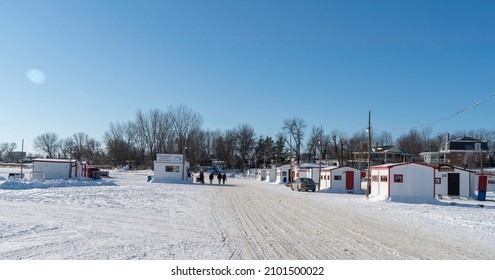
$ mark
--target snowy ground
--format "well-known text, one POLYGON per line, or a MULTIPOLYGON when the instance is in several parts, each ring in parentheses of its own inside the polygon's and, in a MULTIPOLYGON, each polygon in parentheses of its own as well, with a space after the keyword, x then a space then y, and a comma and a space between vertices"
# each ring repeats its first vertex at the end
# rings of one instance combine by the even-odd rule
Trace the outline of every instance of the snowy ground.
POLYGON ((0 168, 0 260, 33 259, 37 260, 56 259, 99 259, 220 260, 287 260, 304 259, 308 260, 405 259, 413 260, 420 259, 495 259, 495 206, 493 192, 489 193, 487 201, 462 200, 380 201, 368 200, 362 195, 325 193, 298 193, 282 185, 249 180, 229 178, 226 185, 216 185, 147 183, 147 177, 151 172, 111 171, 111 179, 98 181, 59 181, 28 183, 18 181, 4 180, 13 169, 0 168))

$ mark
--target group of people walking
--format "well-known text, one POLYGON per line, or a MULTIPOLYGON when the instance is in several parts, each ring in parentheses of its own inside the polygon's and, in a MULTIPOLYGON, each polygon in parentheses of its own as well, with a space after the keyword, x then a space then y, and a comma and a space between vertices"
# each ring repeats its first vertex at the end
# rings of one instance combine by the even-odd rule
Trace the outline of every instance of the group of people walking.
MULTIPOLYGON (((223 174, 219 173, 218 174, 216 177, 217 177, 218 181, 218 185, 219 184, 223 183, 224 185, 227 179, 226 173, 224 172, 223 174)), ((199 174, 199 182, 203 184, 204 182, 204 172, 201 170, 199 174)), ((210 184, 212 184, 215 177, 215 175, 212 173, 211 172, 209 176, 210 184)))
MULTIPOLYGON (((223 182, 224 185, 227 178, 226 173, 220 174, 222 173, 218 173, 218 175, 216 176, 218 180, 218 184, 221 184, 223 182)), ((213 173, 210 173, 209 177, 210 183, 211 185, 213 182, 214 177, 215 177, 213 173)))

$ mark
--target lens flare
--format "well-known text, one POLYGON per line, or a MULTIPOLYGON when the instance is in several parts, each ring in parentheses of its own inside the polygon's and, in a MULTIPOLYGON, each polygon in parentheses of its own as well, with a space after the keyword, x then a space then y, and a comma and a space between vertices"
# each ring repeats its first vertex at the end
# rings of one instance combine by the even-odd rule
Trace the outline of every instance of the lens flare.
POLYGON ((26 74, 27 78, 32 82, 36 84, 41 84, 45 83, 46 79, 46 77, 44 73, 40 70, 32 68, 28 70, 27 69, 26 74))

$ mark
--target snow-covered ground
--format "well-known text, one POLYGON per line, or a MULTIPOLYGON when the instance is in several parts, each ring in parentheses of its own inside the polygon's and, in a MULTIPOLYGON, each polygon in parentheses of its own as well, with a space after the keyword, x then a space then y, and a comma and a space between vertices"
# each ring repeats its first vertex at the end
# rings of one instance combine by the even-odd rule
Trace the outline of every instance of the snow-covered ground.
POLYGON ((0 167, 0 260, 33 259, 37 260, 54 259, 99 259, 220 260, 292 260, 297 259, 318 260, 339 259, 343 260, 368 259, 495 259, 495 204, 492 190, 483 202, 465 199, 385 201, 367 199, 362 195, 328 193, 324 192, 309 193, 292 191, 283 185, 229 177, 226 185, 147 183, 147 176, 153 174, 149 171, 111 171, 109 179, 97 181, 64 181, 22 182, 18 180, 6 180, 8 173, 19 171, 0 167))

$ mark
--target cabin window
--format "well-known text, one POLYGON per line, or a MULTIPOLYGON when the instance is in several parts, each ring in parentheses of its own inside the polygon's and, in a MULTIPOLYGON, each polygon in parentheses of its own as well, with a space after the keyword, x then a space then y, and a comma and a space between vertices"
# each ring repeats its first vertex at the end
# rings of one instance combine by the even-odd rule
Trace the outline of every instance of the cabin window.
POLYGON ((403 174, 394 174, 394 183, 403 183, 403 174))
POLYGON ((287 176, 287 172, 285 170, 283 173, 282 171, 282 176, 287 176))
POLYGON ((441 178, 435 178, 435 184, 441 184, 441 178))
POLYGON ((388 180, 388 176, 380 176, 380 182, 387 182, 388 180))
POLYGON ((463 155, 461 154, 457 154, 457 160, 462 160, 463 159, 463 155))
POLYGON ((334 178, 334 180, 342 180, 342 176, 340 175, 335 175, 334 178))
POLYGON ((372 177, 372 181, 375 182, 379 181, 378 180, 378 176, 377 175, 373 175, 372 177))
POLYGON ((165 166, 165 172, 180 172, 180 166, 165 166))
POLYGON ((478 162, 479 162, 480 156, 479 154, 475 154, 475 161, 478 162))

